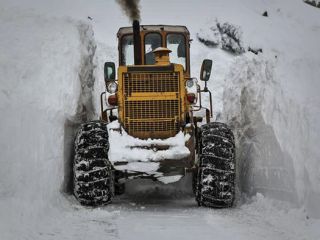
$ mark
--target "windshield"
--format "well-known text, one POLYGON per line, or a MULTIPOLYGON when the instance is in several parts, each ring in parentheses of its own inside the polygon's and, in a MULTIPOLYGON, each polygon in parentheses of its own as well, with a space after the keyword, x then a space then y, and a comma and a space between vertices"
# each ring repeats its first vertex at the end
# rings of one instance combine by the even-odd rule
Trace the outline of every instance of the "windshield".
POLYGON ((173 33, 171 33, 167 35, 167 48, 171 50, 172 51, 170 55, 170 61, 173 63, 179 64, 183 65, 184 69, 186 69, 186 43, 185 38, 183 34, 173 33))
POLYGON ((147 33, 145 37, 145 64, 149 65, 150 64, 155 64, 155 59, 154 54, 152 51, 159 47, 161 47, 161 35, 158 33, 147 33))
POLYGON ((133 35, 127 35, 122 38, 121 53, 122 54, 121 59, 121 65, 133 65, 134 63, 134 48, 133 39, 133 35))

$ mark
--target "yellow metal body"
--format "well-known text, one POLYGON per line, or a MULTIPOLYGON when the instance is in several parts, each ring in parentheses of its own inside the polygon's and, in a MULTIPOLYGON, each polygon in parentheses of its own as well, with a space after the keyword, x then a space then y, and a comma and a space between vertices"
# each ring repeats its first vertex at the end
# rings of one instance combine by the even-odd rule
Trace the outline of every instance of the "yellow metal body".
POLYGON ((182 65, 178 64, 170 64, 166 68, 162 65, 119 66, 118 71, 118 90, 117 94, 118 100, 118 107, 119 119, 125 130, 131 135, 142 139, 153 138, 158 138, 162 139, 174 136, 185 124, 186 113, 190 110, 186 100, 185 73, 182 65))
POLYGON ((179 131, 184 128, 187 122, 187 114, 190 110, 190 106, 187 100, 186 95, 185 81, 190 77, 190 48, 189 50, 190 34, 186 27, 182 26, 156 25, 144 25, 140 27, 140 34, 141 40, 140 44, 141 50, 141 60, 143 64, 146 64, 146 55, 145 42, 146 36, 151 33, 160 35, 161 42, 160 47, 154 51, 155 57, 155 65, 132 65, 126 66, 124 59, 122 45, 123 39, 128 36, 133 36, 133 27, 128 27, 120 28, 117 35, 119 40, 119 59, 117 100, 118 98, 118 115, 119 121, 129 135, 143 139, 151 138, 155 139, 158 138, 162 139, 174 136, 179 131), (170 63, 169 53, 171 50, 167 49, 167 38, 171 34, 179 34, 183 37, 185 45, 183 47, 186 61, 185 66, 178 64, 170 63))

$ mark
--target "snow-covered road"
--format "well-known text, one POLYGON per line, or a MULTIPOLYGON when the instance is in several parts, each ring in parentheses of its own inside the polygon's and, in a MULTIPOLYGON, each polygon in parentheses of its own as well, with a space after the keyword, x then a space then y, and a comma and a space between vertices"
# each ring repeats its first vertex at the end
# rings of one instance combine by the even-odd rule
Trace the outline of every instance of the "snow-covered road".
POLYGON ((69 198, 68 207, 62 210, 50 212, 37 226, 37 228, 33 228, 18 237, 16 229, 13 234, 14 238, 9 239, 88 239, 102 240, 121 239, 199 239, 203 240, 216 239, 253 239, 257 240, 264 239, 275 240, 279 239, 302 240, 316 240, 320 238, 319 221, 312 219, 307 219, 307 216, 300 211, 284 210, 283 203, 271 201, 258 194, 251 203, 230 209, 217 209, 199 208, 192 197, 187 195, 176 198, 158 194, 154 197, 149 193, 121 197, 116 199, 113 204, 100 208, 88 208, 80 206, 73 197, 69 198))

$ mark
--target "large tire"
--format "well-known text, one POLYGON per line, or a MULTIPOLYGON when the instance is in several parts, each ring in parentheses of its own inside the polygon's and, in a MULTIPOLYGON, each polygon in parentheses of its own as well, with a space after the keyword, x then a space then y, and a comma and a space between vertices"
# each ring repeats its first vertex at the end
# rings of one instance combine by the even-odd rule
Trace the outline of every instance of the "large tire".
POLYGON ((110 203, 114 195, 114 182, 113 169, 108 159, 109 144, 108 139, 107 124, 102 121, 92 121, 81 125, 77 133, 75 144, 75 156, 73 169, 74 171, 74 195, 82 205, 95 206, 104 205, 110 203))
POLYGON ((222 123, 215 122, 201 126, 199 134, 199 146, 198 151, 199 157, 196 188, 196 200, 199 206, 213 207, 215 208, 232 207, 235 197, 235 150, 234 135, 227 125, 222 123))

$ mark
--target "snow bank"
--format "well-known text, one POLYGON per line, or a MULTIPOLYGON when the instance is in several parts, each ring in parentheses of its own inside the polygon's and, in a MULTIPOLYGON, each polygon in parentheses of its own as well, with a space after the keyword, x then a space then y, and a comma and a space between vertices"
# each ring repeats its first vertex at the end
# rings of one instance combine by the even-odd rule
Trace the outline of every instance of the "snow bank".
POLYGON ((95 48, 92 29, 87 23, 74 21, 69 19, 57 19, 45 17, 34 13, 17 9, 8 9, 0 8, 0 31, 2 36, 0 40, 0 70, 1 74, 0 97, 0 109, 1 113, 0 126, 1 137, 0 142, 1 155, 0 162, 0 207, 1 217, 0 232, 9 234, 3 239, 11 239, 10 232, 17 231, 17 218, 23 224, 35 224, 33 218, 38 218, 52 207, 58 206, 62 207, 64 199, 61 194, 70 176, 70 161, 74 130, 79 122, 93 118, 95 114, 92 102, 92 93, 94 81, 93 72, 93 59, 95 48))
POLYGON ((284 95, 283 88, 276 80, 273 63, 261 57, 248 58, 248 57, 236 59, 227 78, 224 96, 224 106, 225 120, 235 129, 238 142, 238 172, 240 189, 251 196, 259 192, 270 197, 292 202, 299 206, 305 204, 307 208, 312 208, 310 214, 317 215, 319 207, 315 203, 319 197, 319 181, 317 171, 319 167, 318 158, 313 152, 314 144, 310 138, 312 129, 309 122, 309 112, 284 95))
MULTIPOLYGON (((290 114, 288 114, 288 104, 281 91, 280 86, 274 81, 272 63, 262 58, 257 57, 252 59, 248 58, 241 58, 236 60, 230 73, 227 78, 226 87, 224 94, 224 111, 226 120, 232 125, 236 132, 238 143, 238 171, 240 186, 243 191, 254 195, 258 192, 269 194, 274 197, 278 197, 289 200, 296 200, 294 181, 295 177, 292 158, 283 148, 280 144, 277 135, 281 134, 275 131, 281 128, 281 124, 287 124, 290 119, 290 114)), ((303 127, 293 126, 295 133, 294 138, 301 136, 303 127)), ((303 122, 302 116, 298 116, 294 114, 296 122, 303 122)), ((292 110, 298 112, 295 107, 291 105, 292 110)))
POLYGON ((231 11, 217 11, 207 24, 207 27, 201 27, 200 34, 207 41, 217 42, 213 31, 216 23, 216 17, 219 21, 232 23, 240 26, 243 33, 243 47, 263 50, 257 56, 250 52, 238 57, 231 56, 218 49, 219 45, 209 50, 202 42, 202 46, 197 47, 197 59, 201 54, 206 58, 214 59, 213 76, 209 84, 213 92, 213 98, 215 105, 215 114, 218 120, 227 122, 233 126, 238 140, 237 152, 238 162, 239 189, 248 196, 253 196, 258 192, 269 197, 288 201, 299 207, 305 208, 309 215, 315 217, 320 217, 320 178, 320 152, 317 144, 320 140, 319 132, 320 106, 319 90, 320 60, 318 39, 320 35, 317 9, 308 6, 301 1, 261 2, 254 3, 248 0, 246 4, 238 4, 241 10, 236 14, 232 15, 233 8, 222 7, 231 11), (269 17, 263 17, 262 12, 268 11, 269 17))

